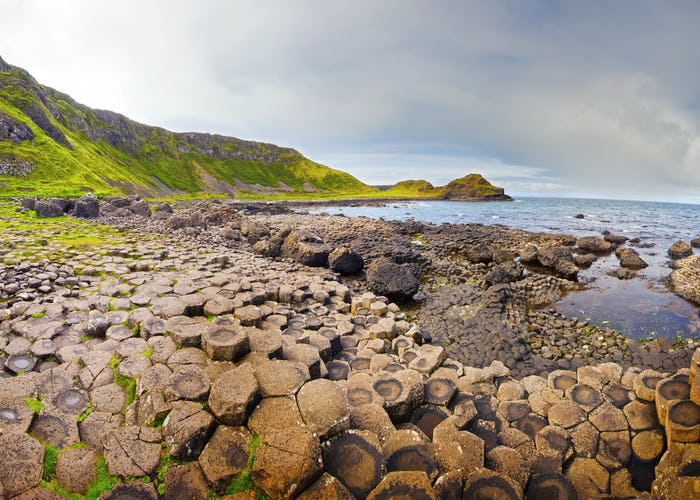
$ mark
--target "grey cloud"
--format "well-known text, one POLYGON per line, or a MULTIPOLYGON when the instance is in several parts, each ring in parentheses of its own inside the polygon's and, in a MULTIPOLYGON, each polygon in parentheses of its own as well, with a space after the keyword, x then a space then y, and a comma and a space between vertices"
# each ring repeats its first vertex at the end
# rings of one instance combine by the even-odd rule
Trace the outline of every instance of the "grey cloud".
POLYGON ((5 20, 0 42, 3 57, 90 105, 111 108, 140 120, 180 130, 198 129, 290 145, 313 158, 347 170, 370 182, 424 177, 438 185, 450 176, 481 168, 509 191, 625 197, 700 200, 700 54, 695 45, 700 6, 697 2, 533 2, 393 1, 371 2, 280 1, 128 2, 75 1, 62 4, 28 1, 2 9, 5 20))

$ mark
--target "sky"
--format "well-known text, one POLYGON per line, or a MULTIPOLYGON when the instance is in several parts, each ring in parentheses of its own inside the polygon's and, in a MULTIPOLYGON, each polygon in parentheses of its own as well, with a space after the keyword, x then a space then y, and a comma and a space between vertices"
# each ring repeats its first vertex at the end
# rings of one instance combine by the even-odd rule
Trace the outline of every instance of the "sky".
POLYGON ((437 186, 475 171, 516 196, 569 196, 672 201, 700 203, 700 47, 696 30, 700 22, 700 1, 580 1, 316 0, 147 0, 62 0, 1 0, 0 56, 11 64, 25 68, 42 83, 55 88, 92 107, 116 111, 138 121, 177 131, 212 132, 293 147, 313 160, 349 172, 368 184, 391 184, 400 180, 424 178, 437 186))

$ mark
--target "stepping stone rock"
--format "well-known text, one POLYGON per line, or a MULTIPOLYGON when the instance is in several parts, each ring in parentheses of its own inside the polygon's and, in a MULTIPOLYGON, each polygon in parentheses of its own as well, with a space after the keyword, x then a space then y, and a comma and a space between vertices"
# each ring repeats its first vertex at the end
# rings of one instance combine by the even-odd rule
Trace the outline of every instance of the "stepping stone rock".
POLYGON ((43 446, 36 440, 24 433, 9 432, 0 436, 0 485, 8 499, 16 496, 38 485, 42 478, 44 457, 45 451, 43 446))
POLYGON ((175 500, 207 500, 209 497, 209 487, 200 466, 198 462, 191 462, 183 465, 172 465, 167 469, 164 482, 164 498, 175 500))
POLYGON ((307 426, 313 431, 317 433, 322 440, 333 436, 348 429, 350 425, 349 405, 346 388, 335 382, 324 379, 318 379, 307 382, 302 386, 297 395, 297 403, 302 417, 307 426))
POLYGON ((674 400, 669 403, 665 424, 665 429, 669 443, 674 442, 692 443, 700 441, 700 406, 691 400, 674 400))
POLYGON ((145 483, 138 481, 133 482, 117 484, 111 491, 100 496, 98 500, 158 500, 158 495, 153 483, 145 483))
POLYGON ((429 404, 448 406, 456 391, 456 386, 451 380, 443 378, 432 378, 424 384, 424 401, 429 404))
POLYGON ((61 486, 71 492, 76 493, 85 494, 90 484, 95 479, 97 471, 97 455, 93 450, 77 448, 75 449, 67 449, 60 452, 56 464, 55 471, 56 477, 61 486))
MULTIPOLYGON (((253 483, 274 498, 290 498, 303 491, 311 485, 323 471, 323 463, 321 459, 321 449, 318 438, 310 429, 300 426, 263 436, 257 450, 252 471, 253 483)), ((361 467, 361 460, 357 460, 355 467, 361 467)), ((332 474, 342 480, 337 474, 332 474)))
POLYGON ((526 485, 529 475, 529 469, 528 464, 522 455, 514 449, 504 446, 498 446, 488 452, 486 456, 486 467, 513 480, 522 488, 526 485))
POLYGON ((170 455, 179 458, 194 458, 198 457, 215 427, 216 422, 210 413, 204 410, 200 403, 187 401, 178 401, 172 404, 172 409, 163 423, 163 435, 170 455))
POLYGON ((30 427, 29 431, 34 437, 50 444, 58 449, 78 443, 80 440, 78 428, 75 416, 67 415, 45 408, 39 415, 35 416, 30 427))
POLYGON ((655 402, 659 422, 665 422, 666 418, 666 414, 670 401, 675 400, 690 399, 690 387, 688 383, 688 376, 679 374, 668 378, 663 379, 657 383, 656 387, 655 402))
POLYGON ((252 365, 248 363, 243 363, 237 367, 222 374, 212 385, 208 401, 209 407, 217 419, 223 424, 235 426, 245 424, 250 414, 257 404, 260 398, 260 391, 252 365))
POLYGON ((607 493, 609 485, 610 473, 594 459, 575 457, 567 467, 565 475, 580 495, 589 498, 598 498, 607 493))
POLYGON ((167 401, 183 400, 202 401, 206 399, 210 392, 211 384, 209 377, 203 369, 195 365, 185 365, 175 370, 169 378, 167 383, 164 388, 165 397, 167 401))
POLYGON ((212 360, 231 361, 237 361, 251 350, 248 335, 241 329, 217 328, 203 332, 201 338, 201 342, 202 348, 209 356, 212 360))
POLYGON ((445 470, 455 470, 461 468, 470 469, 484 466, 484 460, 485 444, 483 439, 470 432, 461 430, 449 419, 448 419, 436 426, 433 432, 433 442, 435 443, 439 462, 445 470))
POLYGON ((547 500, 555 498, 559 500, 576 500, 578 496, 573 484, 564 475, 556 473, 549 473, 545 474, 536 474, 532 475, 525 492, 525 497, 529 500, 547 500))
POLYGON ((313 500, 322 499, 345 500, 355 500, 355 498, 339 480, 329 474, 324 472, 310 487, 297 497, 297 500, 313 500))
POLYGON ((566 398, 571 400, 577 404, 587 412, 589 412, 598 406, 603 402, 603 398, 600 392, 596 389, 586 384, 575 384, 575 385, 566 390, 566 398))
POLYGON ((586 419, 586 413, 575 402, 567 400, 563 400, 552 405, 549 409, 548 414, 548 418, 550 425, 558 426, 567 429, 572 427, 582 422, 586 419))
POLYGON ((255 376, 259 385, 261 393, 264 397, 277 396, 294 395, 304 383, 310 379, 309 372, 307 366, 301 362, 282 360, 270 360, 259 365, 255 370, 255 376))
POLYGON ((349 491, 357 498, 365 498, 376 486, 380 481, 386 470, 385 461, 380 449, 377 437, 368 431, 356 431, 352 430, 344 433, 323 444, 323 463, 327 472, 340 480, 349 491))
POLYGON ((431 482, 425 473, 417 471, 394 471, 386 475, 382 480, 367 497, 368 500, 399 499, 403 498, 407 499, 422 500, 435 500, 436 497, 431 485, 431 482))
POLYGON ((255 435, 266 435, 270 433, 284 430, 288 428, 303 425, 304 423, 296 401, 293 396, 284 396, 280 397, 267 397, 263 398, 253 411, 248 419, 247 426, 255 435))
POLYGON ((657 412, 653 403, 648 403, 641 400, 634 400, 625 406, 623 410, 631 429, 634 431, 640 431, 652 429, 658 426, 657 412))
POLYGON ((645 370, 638 374, 634 381, 633 386, 637 398, 643 401, 653 402, 655 398, 655 391, 657 383, 663 379, 663 376, 658 372, 654 370, 645 370))
POLYGON ((464 498, 486 498, 515 500, 523 497, 522 490, 515 481, 508 477, 493 471, 483 468, 479 468, 470 473, 466 480, 463 494, 464 498))
POLYGON ((161 433, 159 429, 147 427, 129 426, 114 429, 103 438, 104 454, 110 475, 116 475, 121 477, 151 475, 155 472, 160 461, 161 449, 161 433))
POLYGON ((644 462, 651 462, 660 457, 664 450, 664 435, 657 429, 639 432, 632 440, 631 446, 635 457, 644 462))
POLYGON ((94 388, 90 394, 90 400, 93 410, 115 414, 121 413, 124 409, 126 404, 126 394, 124 388, 114 383, 113 383, 94 388))
POLYGON ((669 247, 668 251, 668 255, 673 259, 681 259, 689 256, 693 254, 692 247, 689 243, 680 240, 675 242, 669 247))
POLYGON ((601 432, 610 431, 624 431, 628 430, 628 423, 623 412, 617 408, 607 403, 594 410, 589 417, 590 422, 601 432))
POLYGON ((233 427, 220 425, 216 430, 206 445, 199 457, 199 464, 209 483, 216 492, 222 493, 233 477, 246 470, 252 441, 252 436, 245 427, 233 427))

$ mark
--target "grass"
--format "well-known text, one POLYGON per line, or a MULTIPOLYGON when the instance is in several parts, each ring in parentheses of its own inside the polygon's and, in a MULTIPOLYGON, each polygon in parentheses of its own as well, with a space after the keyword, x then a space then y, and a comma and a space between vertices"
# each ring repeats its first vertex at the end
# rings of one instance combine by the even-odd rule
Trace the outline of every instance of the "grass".
POLYGON ((256 499, 269 499, 270 497, 264 492, 258 488, 255 488, 252 481, 252 469, 257 449, 260 443, 260 436, 254 435, 251 441, 246 469, 241 472, 232 478, 225 490, 225 495, 233 495, 239 493, 252 491, 256 499))
POLYGON ((38 398, 31 397, 27 397, 24 399, 25 403, 35 414, 39 414, 46 406, 42 403, 43 395, 39 393, 38 398))
MULTIPOLYGON (((89 485, 85 495, 73 493, 62 487, 55 476, 56 464, 60 450, 47 443, 42 443, 45 449, 43 473, 40 486, 49 490, 69 500, 95 500, 101 496, 104 492, 109 491, 119 482, 118 478, 109 475, 104 457, 99 457, 97 462, 95 479, 89 485)), ((72 447, 82 447, 80 445, 72 447)))
POLYGON ((126 402, 124 411, 136 400, 136 380, 133 378, 117 374, 120 361, 117 356, 116 352, 112 352, 112 357, 109 363, 110 368, 113 370, 114 378, 115 383, 125 390, 126 402))

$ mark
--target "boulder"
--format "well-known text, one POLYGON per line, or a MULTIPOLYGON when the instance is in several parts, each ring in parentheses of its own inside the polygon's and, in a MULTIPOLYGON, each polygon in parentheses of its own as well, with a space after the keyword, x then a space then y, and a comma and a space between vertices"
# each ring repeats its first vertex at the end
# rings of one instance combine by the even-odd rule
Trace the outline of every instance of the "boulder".
POLYGON ((569 249, 562 247, 551 247, 538 250, 538 260, 541 265, 552 270, 557 274, 567 279, 575 280, 577 276, 579 269, 574 262, 572 253, 569 249))
POLYGON ((329 255, 328 258, 330 269, 342 275, 349 276, 359 274, 364 268, 364 260, 360 255, 349 249, 344 247, 334 249, 329 255))
POLYGON ((636 250, 628 247, 619 247, 615 249, 615 254, 620 261, 620 265, 625 268, 630 269, 641 269, 647 267, 648 265, 639 255, 636 250))
POLYGON ((161 212, 169 214, 173 214, 173 209, 171 205, 166 202, 160 202, 162 203, 157 204, 155 208, 156 213, 157 212, 161 212))
POLYGON ((700 256, 692 256, 676 262, 677 269, 672 272, 670 277, 675 293, 682 297, 695 303, 700 305, 700 256))
POLYGON ((532 244, 527 244, 520 252, 520 262, 524 264, 538 264, 538 248, 532 244))
POLYGON ((328 257, 332 249, 323 242, 322 238, 310 231, 301 229, 291 231, 284 241, 280 250, 281 256, 294 260, 302 264, 313 267, 324 267, 328 265, 328 257))
POLYGON ((133 214, 144 217, 149 217, 152 215, 151 210, 148 204, 145 200, 141 200, 131 204, 128 208, 133 214))
POLYGON ((248 240, 250 244, 254 244, 263 238, 270 236, 270 229, 264 224, 260 222, 255 221, 251 219, 245 219, 241 224, 241 232, 248 240))
POLYGON ((693 252, 690 244, 684 241, 679 240, 674 243, 669 247, 668 251, 668 255, 673 259, 680 259, 691 256, 693 252))
POLYGON ((36 201, 35 205, 35 209, 37 217, 41 218, 45 218, 58 217, 64 215, 62 208, 56 204, 52 202, 40 201, 36 201))
POLYGON ((380 258, 371 262, 366 271, 366 278, 369 288, 375 293, 379 295, 383 295, 393 299, 407 299, 413 296, 418 290, 420 283, 416 275, 412 272, 410 268, 404 265, 397 264, 386 258, 380 258))
POLYGON ((696 238, 695 237, 692 241, 691 239, 691 246, 694 248, 700 248, 700 237, 696 238))
POLYGON ((507 262, 501 264, 495 265, 487 274, 485 278, 486 282, 490 285, 499 284, 505 284, 517 281, 522 279, 524 269, 521 264, 514 262, 507 262))
POLYGON ((581 249, 590 252, 598 254, 605 254, 609 253, 612 249, 613 244, 600 237, 589 236, 580 238, 576 242, 577 246, 581 249))
POLYGON ((77 199, 73 214, 75 217, 82 218, 95 218, 99 216, 100 210, 99 201, 95 195, 91 193, 89 193, 77 199))

